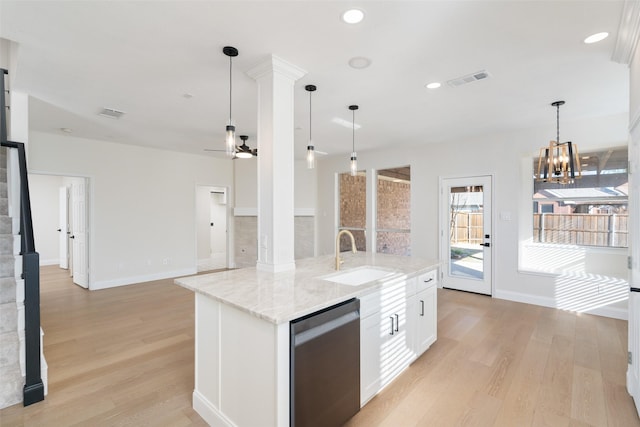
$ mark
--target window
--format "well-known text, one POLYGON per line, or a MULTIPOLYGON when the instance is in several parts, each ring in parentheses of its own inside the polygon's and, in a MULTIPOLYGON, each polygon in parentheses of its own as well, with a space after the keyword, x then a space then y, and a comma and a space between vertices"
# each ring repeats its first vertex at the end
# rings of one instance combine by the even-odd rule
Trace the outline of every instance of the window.
POLYGON ((409 256, 411 252, 410 225, 411 220, 410 197, 410 166, 398 168, 379 170, 377 174, 376 233, 376 252, 409 256))
MULTIPOLYGON (((365 172, 359 172, 356 176, 352 176, 348 173, 339 174, 339 230, 347 229, 354 235, 356 246, 358 251, 366 251, 366 176, 365 172)), ((340 241, 340 252, 351 250, 351 245, 350 238, 346 235, 342 235, 340 241)))
MULTIPOLYGON (((533 210, 533 241, 539 243, 608 247, 628 247, 628 154, 626 146, 579 154, 583 176, 572 184, 559 184, 534 181, 533 210)), ((534 161, 534 170, 536 170, 538 162, 537 157, 534 161)))

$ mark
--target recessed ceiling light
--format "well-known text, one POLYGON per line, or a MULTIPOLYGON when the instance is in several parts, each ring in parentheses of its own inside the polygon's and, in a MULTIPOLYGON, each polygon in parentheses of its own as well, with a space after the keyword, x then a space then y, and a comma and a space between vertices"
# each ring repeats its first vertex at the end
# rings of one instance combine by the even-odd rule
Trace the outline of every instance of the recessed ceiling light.
POLYGON ((370 66, 372 61, 368 58, 364 57, 355 57, 350 59, 348 63, 352 68, 357 69, 362 69, 366 68, 370 66))
POLYGON ((189 93, 184 93, 182 96, 187 99, 189 99, 193 98, 193 94, 189 93))
POLYGON ((358 9, 350 9, 343 13, 342 18, 342 19, 345 23, 352 24, 356 24, 362 21, 364 17, 364 13, 362 10, 358 9))
POLYGON ((609 34, 606 32, 601 32, 592 35, 584 39, 584 43, 589 44, 595 43, 603 40, 608 37, 609 34))
POLYGON ((73 131, 73 129, 69 128, 61 127, 63 128, 60 128, 61 131, 67 133, 72 133, 73 131))
POLYGON ((437 82, 433 82, 426 85, 426 88, 431 89, 436 89, 440 87, 441 87, 441 83, 437 82))

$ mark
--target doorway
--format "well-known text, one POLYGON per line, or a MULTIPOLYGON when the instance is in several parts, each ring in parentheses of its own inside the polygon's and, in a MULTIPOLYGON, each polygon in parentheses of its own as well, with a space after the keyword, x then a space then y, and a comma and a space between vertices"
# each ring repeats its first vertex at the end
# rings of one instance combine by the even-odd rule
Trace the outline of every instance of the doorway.
POLYGON ((440 249, 441 259, 445 260, 441 280, 443 287, 488 295, 492 294, 492 194, 492 176, 477 176, 475 177, 453 178, 441 179, 440 221, 441 227, 440 249))
POLYGON ((228 191, 226 187, 206 186, 197 186, 196 195, 197 252, 197 271, 201 272, 225 268, 229 266, 228 233, 228 191))
POLYGON ((67 270, 74 283, 84 288, 89 288, 89 250, 88 246, 89 226, 88 203, 89 182, 88 178, 53 175, 29 174, 29 181, 35 241, 37 250, 40 255, 40 265, 58 265, 60 269, 67 270))

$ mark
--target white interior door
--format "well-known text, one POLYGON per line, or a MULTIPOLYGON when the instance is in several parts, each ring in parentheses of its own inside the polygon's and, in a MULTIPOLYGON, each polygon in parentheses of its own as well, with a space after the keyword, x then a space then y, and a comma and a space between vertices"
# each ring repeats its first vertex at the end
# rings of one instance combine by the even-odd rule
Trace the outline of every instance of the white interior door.
POLYGON ((491 176, 476 176, 478 177, 450 178, 441 180, 440 221, 440 246, 441 258, 445 263, 443 268, 441 280, 443 287, 489 295, 492 293, 492 206, 492 181, 491 176))
POLYGON ((59 265, 61 269, 69 269, 69 226, 68 203, 69 194, 67 187, 59 187, 59 226, 58 230, 59 234, 59 265))
POLYGON ((629 246, 630 266, 629 281, 631 290, 629 298, 628 311, 628 348, 631 358, 627 372, 627 388, 634 401, 639 414, 640 400, 640 201, 640 125, 637 121, 635 126, 632 130, 629 146, 629 231, 629 246))
POLYGON ((227 211, 225 190, 217 189, 210 193, 210 228, 211 266, 213 269, 226 268, 227 252, 227 221, 226 217, 227 211))
POLYGON ((87 212, 86 179, 82 178, 73 179, 71 186, 71 201, 72 227, 70 239, 72 242, 72 254, 73 260, 72 264, 73 278, 74 283, 88 289, 88 257, 87 234, 87 212))

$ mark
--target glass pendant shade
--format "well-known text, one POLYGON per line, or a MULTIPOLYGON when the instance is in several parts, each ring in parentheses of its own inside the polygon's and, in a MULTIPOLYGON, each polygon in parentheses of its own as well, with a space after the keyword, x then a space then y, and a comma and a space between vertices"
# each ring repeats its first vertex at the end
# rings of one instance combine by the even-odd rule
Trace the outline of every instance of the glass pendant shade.
POLYGON ((352 176, 356 176, 358 168, 357 167, 357 159, 356 152, 352 152, 350 160, 350 175, 352 176))
POLYGON ((307 166, 308 169, 314 169, 315 167, 315 152, 314 147, 311 141, 307 147, 307 154, 306 158, 307 166))
POLYGON ((236 149, 235 126, 230 124, 226 126, 226 136, 225 140, 226 154, 230 157, 234 157, 236 149))

